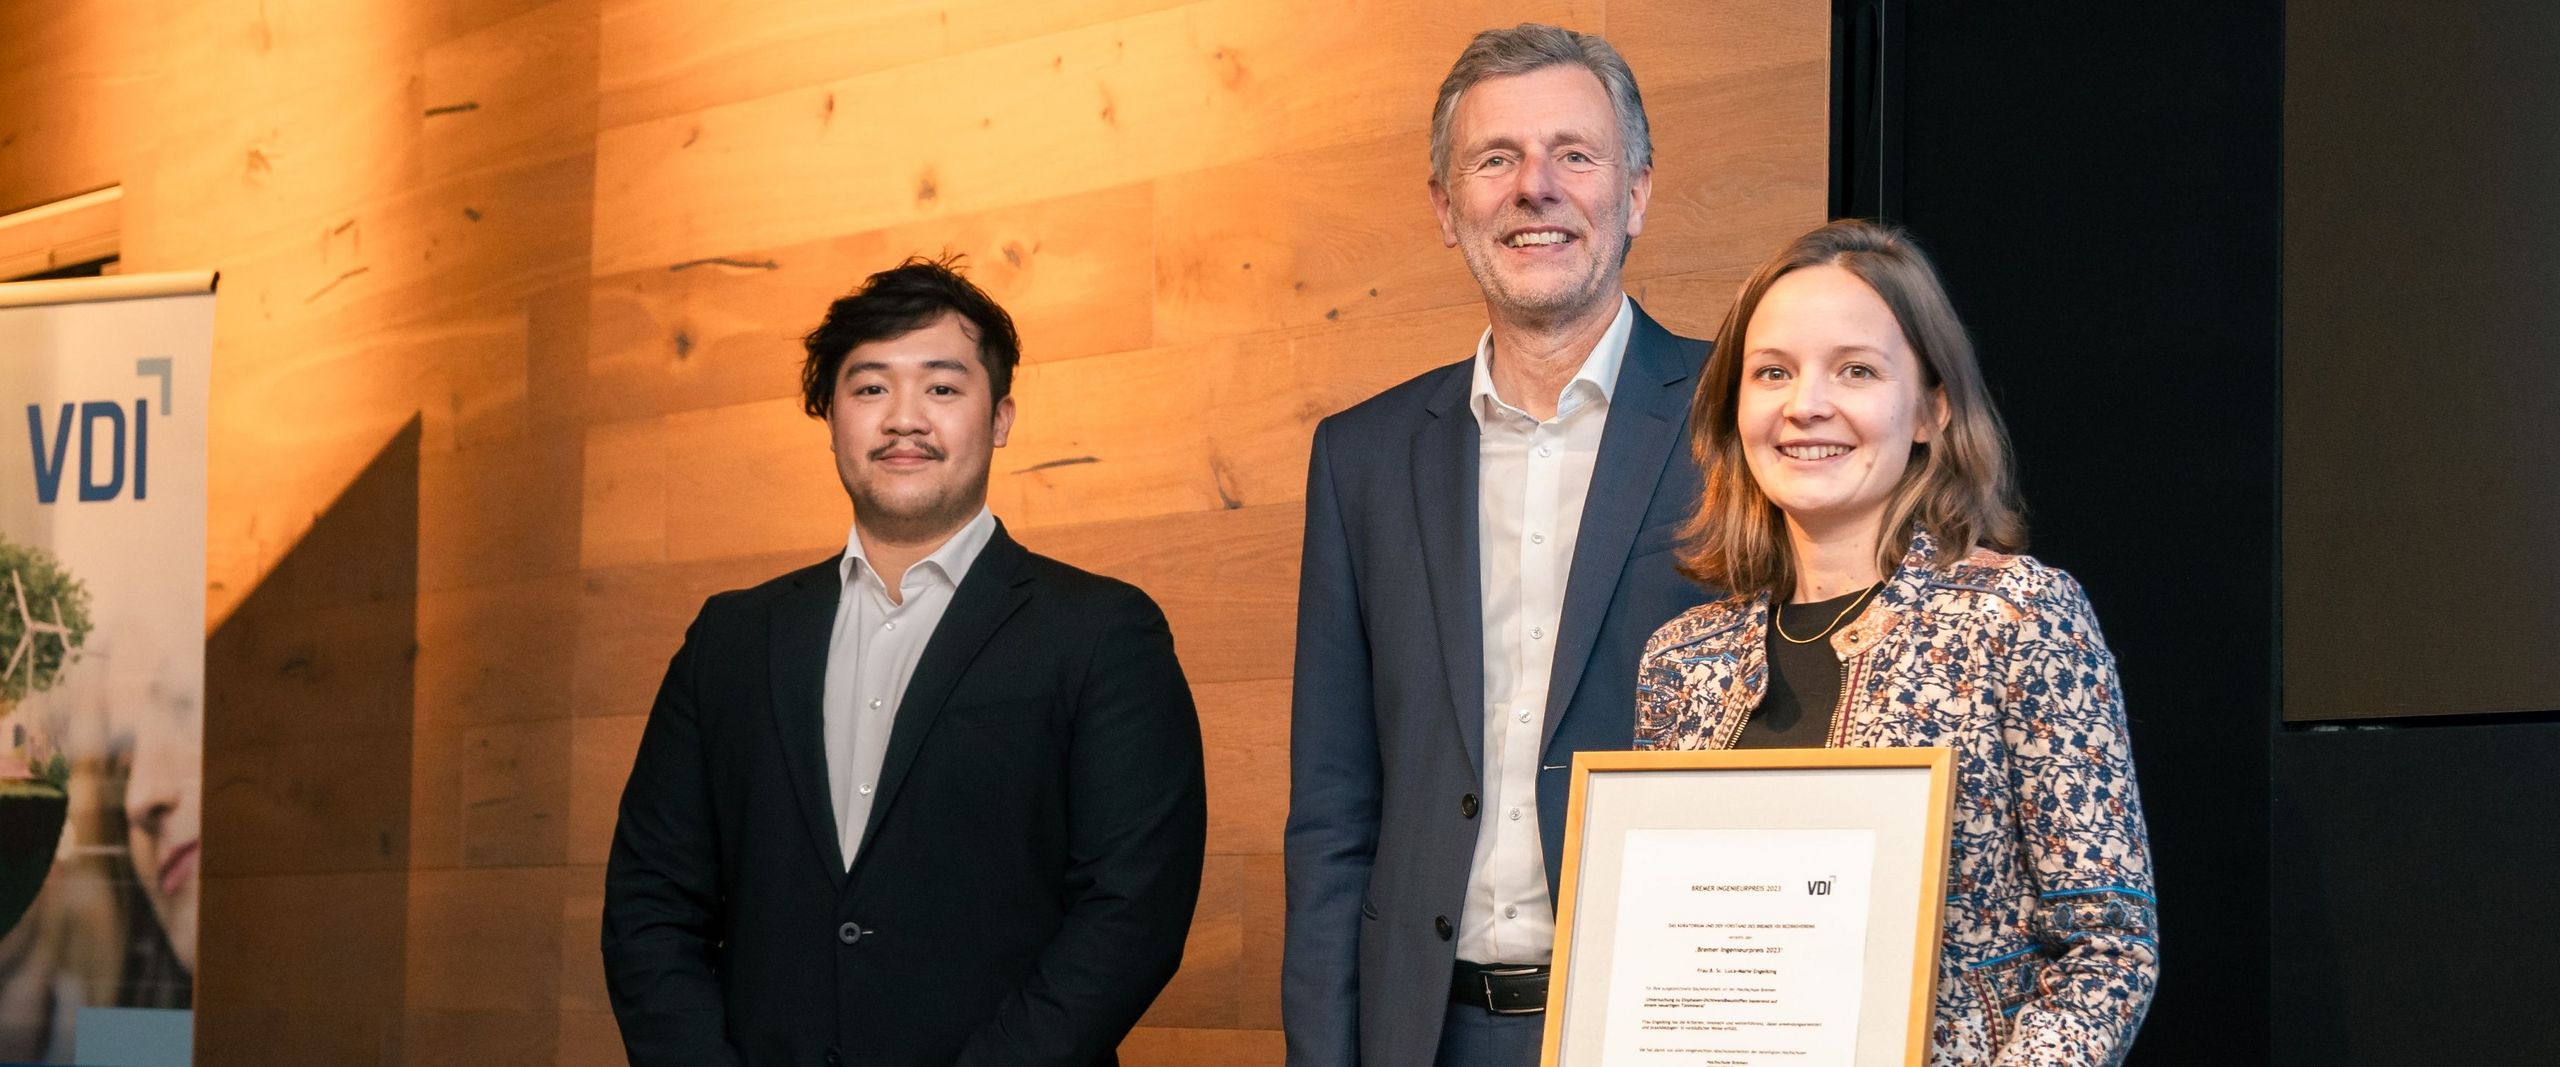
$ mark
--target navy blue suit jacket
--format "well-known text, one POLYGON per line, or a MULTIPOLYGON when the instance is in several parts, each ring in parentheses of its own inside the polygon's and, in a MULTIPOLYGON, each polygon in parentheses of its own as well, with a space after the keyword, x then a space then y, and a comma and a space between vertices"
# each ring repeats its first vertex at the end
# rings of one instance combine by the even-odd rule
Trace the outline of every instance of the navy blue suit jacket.
MULTIPOLYGON (((1293 695, 1291 808, 1287 828, 1283 1010, 1291 1065, 1429 1065, 1436 1051, 1475 840, 1484 742, 1478 512, 1479 428, 1470 407, 1472 360, 1434 369, 1322 422, 1310 461, 1293 695)), ((1637 661, 1652 631, 1706 596, 1672 568, 1676 532, 1696 504, 1703 482, 1688 449, 1687 413, 1709 345, 1673 335, 1638 310, 1603 436, 1568 578, 1544 718, 1537 805, 1551 891, 1560 865, 1572 752, 1631 747, 1637 661)))

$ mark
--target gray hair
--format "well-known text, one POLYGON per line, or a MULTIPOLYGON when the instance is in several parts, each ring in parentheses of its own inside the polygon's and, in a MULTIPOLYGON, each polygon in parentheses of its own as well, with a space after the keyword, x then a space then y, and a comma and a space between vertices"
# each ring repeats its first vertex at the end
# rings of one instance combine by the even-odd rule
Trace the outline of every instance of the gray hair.
POLYGON ((1554 66, 1572 64, 1588 69, 1604 87, 1616 117, 1629 175, 1643 172, 1652 163, 1649 128, 1634 75, 1619 53, 1602 37, 1544 24, 1524 23, 1513 28, 1481 31, 1470 41, 1439 88, 1431 123, 1431 165, 1434 178, 1447 177, 1454 111, 1459 97, 1468 89, 1489 78, 1525 74, 1554 66))

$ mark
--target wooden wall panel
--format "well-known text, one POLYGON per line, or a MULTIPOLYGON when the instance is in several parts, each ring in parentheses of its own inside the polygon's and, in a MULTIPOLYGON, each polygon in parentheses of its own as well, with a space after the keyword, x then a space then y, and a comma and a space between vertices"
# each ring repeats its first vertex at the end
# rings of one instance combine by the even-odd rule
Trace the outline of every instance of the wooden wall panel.
POLYGON ((1287 765, 1290 682, 1285 677, 1238 682, 1194 682, 1193 689, 1202 727, 1209 795, 1209 836, 1218 854, 1268 854, 1279 853, 1288 800, 1287 777, 1271 771, 1287 765))
POLYGON ((411 875, 402 1062, 410 1064, 457 1064, 546 1063, 555 1061, 563 931, 560 916, 573 880, 584 881, 596 871, 566 866, 494 867, 417 870, 411 875))
POLYGON ((591 351, 587 363, 588 404, 600 415, 631 417, 767 399, 794 393, 801 336, 819 323, 829 302, 909 255, 959 255, 972 275, 1013 317, 1031 363, 1148 347, 1151 341, 1151 188, 1139 184, 995 211, 765 250, 751 250, 598 279, 593 298, 591 351))
POLYGON ((1212 856, 1205 858, 1199 899, 1185 947, 1181 970, 1148 1008, 1141 1026, 1237 1029, 1238 1000, 1234 995, 1245 939, 1242 918, 1245 866, 1239 856, 1212 856))
POLYGON ((1209 0, 745 101, 604 130, 599 141, 598 215, 597 266, 608 273, 890 225, 928 214, 978 211, 1288 151, 1369 140, 1414 128, 1457 46, 1482 25, 1531 17, 1596 23, 1598 3, 1346 4, 1325 18, 1271 0, 1209 0))
MULTIPOLYGON (((567 844, 569 861, 600 866, 607 861, 621 793, 634 761, 646 720, 645 713, 580 718, 573 723, 567 844)), ((600 974, 601 960, 593 961, 600 974)), ((589 919, 601 914, 590 912, 589 919)), ((600 896, 601 884, 595 887, 600 896)))
POLYGON ((1302 507, 1286 504, 1024 530, 1020 540, 1034 551, 1134 583, 1147 592, 1166 612, 1187 677, 1194 684, 1286 678, 1292 662, 1302 507))
POLYGON ((120 158, 130 149, 114 131, 138 120, 147 82, 132 76, 130 48, 151 41, 157 34, 141 1, 126 1, 75 5, 0 4, 0 213, 10 213, 128 181, 120 158))
POLYGON ((200 918, 200 961, 255 976, 255 980, 198 984, 196 1049, 199 1063, 375 1064, 396 1062, 407 944, 408 873, 387 871, 254 876, 231 879, 218 893, 209 879, 200 918))
POLYGON ((592 96, 597 76, 599 24, 594 2, 556 2, 535 6, 483 28, 436 43, 425 52, 418 87, 421 120, 421 163, 429 175, 455 174, 522 164, 528 156, 582 155, 596 129, 596 108, 592 96))
MULTIPOLYGON (((1247 1031, 1276 1032, 1281 1025, 1280 977, 1285 916, 1284 869, 1281 855, 1276 851, 1245 856, 1244 904, 1245 946, 1238 973, 1238 1026, 1247 1031)), ((1257 1057, 1246 1062, 1267 1062, 1257 1057)), ((1256 1049, 1269 1047, 1258 1043, 1256 1049)))
POLYGON ((554 645, 561 635, 575 633, 581 599, 576 575, 563 573, 516 581, 474 585, 453 591, 423 594, 417 608, 415 671, 416 726, 466 726, 567 718, 571 708, 573 660, 554 645))
MULTIPOLYGON (((1802 81, 1785 72, 1811 62, 1828 75, 1830 12, 1826 6, 1793 0, 1720 0, 1711 4, 1690 0, 1608 0, 1605 33, 1633 69, 1646 92, 1751 72, 1796 85, 1793 100, 1821 105, 1828 97, 1823 93, 1805 94, 1802 81)), ((1648 96, 1648 113, 1654 125, 1657 143, 1669 125, 1648 96)), ((1801 133, 1819 140, 1826 133, 1825 119, 1819 115, 1801 133)), ((1726 109, 1728 114, 1739 118, 1748 110, 1738 106, 1726 109)))
POLYGON ((410 743, 408 841, 408 864, 422 869, 460 867, 464 853, 465 776, 469 760, 468 727, 450 725, 414 727, 410 743))
POLYGON ((1747 268, 1823 210, 1829 9, 1795 0, 1475 0, 1440 5, 1262 0, 435 0, 394 6, 314 0, 113 1, 0 8, 0 212, 118 183, 129 269, 220 268, 208 615, 215 640, 200 1047, 204 1063, 621 1063, 595 943, 613 811, 660 674, 703 598, 824 558, 841 546, 849 516, 820 427, 796 411, 797 340, 835 296, 906 255, 959 253, 1023 329, 1015 439, 997 455, 990 502, 1026 545, 1143 586, 1166 608, 1201 710, 1211 786, 1211 858, 1185 969, 1122 1050, 1128 1064, 1276 1064, 1288 695, 1304 464, 1313 424, 1387 385, 1471 353, 1484 316, 1459 257, 1439 244, 1423 186, 1430 93, 1470 32, 1535 18, 1606 31, 1638 70, 1656 135, 1656 199, 1628 266, 1629 290, 1675 330, 1711 333, 1747 268))
POLYGON ((558 1067, 623 1066, 625 1062, 619 1032, 611 1011, 598 944, 600 937, 599 917, 603 901, 603 868, 599 865, 572 869, 560 910, 559 959, 559 1016, 555 1042, 558 1067))
POLYGON ((963 53, 1181 5, 1187 0, 1057 0, 1028 4, 1012 0, 953 0, 947 3, 846 4, 836 0, 782 0, 761 5, 749 15, 729 6, 689 0, 609 0, 604 9, 605 60, 600 87, 606 123, 618 126, 687 113, 937 57, 963 53))
POLYGON ((1161 343, 1221 338, 1465 304, 1474 292, 1463 264, 1442 246, 1426 193, 1427 141, 1401 134, 1381 140, 1268 156, 1165 178, 1158 183, 1156 331, 1161 343))
POLYGON ((751 585, 827 557, 828 549, 815 546, 809 550, 691 564, 649 565, 614 568, 593 567, 583 576, 576 638, 573 706, 580 717, 645 714, 668 662, 702 602, 713 593, 751 585))

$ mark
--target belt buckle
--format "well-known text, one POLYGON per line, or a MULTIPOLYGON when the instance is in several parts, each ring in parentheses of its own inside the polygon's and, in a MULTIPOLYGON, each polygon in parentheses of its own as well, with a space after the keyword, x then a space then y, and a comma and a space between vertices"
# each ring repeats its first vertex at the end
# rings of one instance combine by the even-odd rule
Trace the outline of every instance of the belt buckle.
POLYGON ((1533 1006, 1519 1007, 1504 1007, 1499 1005, 1493 989, 1493 979, 1497 977, 1509 978, 1534 976, 1541 973, 1542 969, 1534 965, 1509 968, 1488 968, 1478 973, 1485 994, 1487 1009, 1490 1013, 1498 1015, 1522 1015, 1544 1013, 1546 1006, 1543 1000, 1533 1006))

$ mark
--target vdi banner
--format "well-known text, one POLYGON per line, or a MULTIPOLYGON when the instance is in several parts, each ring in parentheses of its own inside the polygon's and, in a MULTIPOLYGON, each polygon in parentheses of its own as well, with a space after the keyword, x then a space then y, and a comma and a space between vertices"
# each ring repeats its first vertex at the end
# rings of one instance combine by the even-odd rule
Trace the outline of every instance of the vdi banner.
POLYGON ((91 1063, 152 1067, 190 1062, 201 831, 208 391, 214 309, 212 274, 130 276, 0 285, 0 1062, 91 1063))

